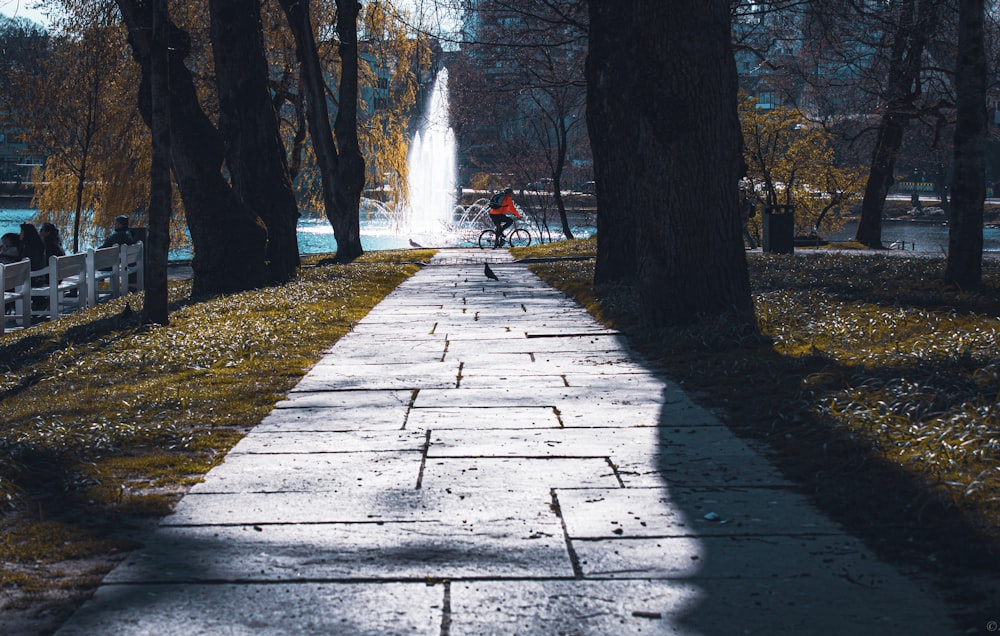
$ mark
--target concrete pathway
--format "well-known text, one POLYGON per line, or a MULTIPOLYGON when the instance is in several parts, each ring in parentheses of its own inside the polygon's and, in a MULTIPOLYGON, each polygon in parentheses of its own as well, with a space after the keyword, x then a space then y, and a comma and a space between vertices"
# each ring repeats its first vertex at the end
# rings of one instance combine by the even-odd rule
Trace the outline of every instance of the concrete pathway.
POLYGON ((757 453, 671 383, 637 361, 621 339, 501 251, 447 250, 383 301, 318 363, 284 401, 178 504, 145 544, 108 575, 92 600, 77 612, 58 634, 691 634, 957 634, 932 590, 875 558, 862 544, 815 510, 757 453), (484 255, 493 261, 498 283, 483 276, 484 255))

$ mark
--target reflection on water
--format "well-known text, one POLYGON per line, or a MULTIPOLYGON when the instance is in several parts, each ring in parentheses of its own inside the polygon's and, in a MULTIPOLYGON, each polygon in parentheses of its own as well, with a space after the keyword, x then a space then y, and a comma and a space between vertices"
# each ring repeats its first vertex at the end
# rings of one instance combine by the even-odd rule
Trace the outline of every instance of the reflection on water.
MULTIPOLYGON (((947 224, 905 221, 884 220, 882 224, 882 240, 885 245, 895 242, 905 242, 907 250, 913 249, 919 252, 933 252, 941 254, 946 253, 948 242, 948 228, 947 224)), ((1000 252, 1000 229, 994 228, 984 228, 984 252, 1000 252)), ((851 221, 838 231, 825 238, 832 242, 850 240, 855 237, 857 228, 857 221, 851 221)))

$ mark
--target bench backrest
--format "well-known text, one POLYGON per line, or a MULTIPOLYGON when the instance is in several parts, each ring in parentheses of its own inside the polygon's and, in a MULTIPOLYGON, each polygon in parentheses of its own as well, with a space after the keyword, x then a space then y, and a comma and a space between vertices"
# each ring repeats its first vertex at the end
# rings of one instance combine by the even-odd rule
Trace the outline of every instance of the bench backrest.
POLYGON ((47 276, 47 284, 32 289, 32 296, 48 298, 48 309, 35 311, 40 315, 47 315, 53 320, 60 314, 63 305, 75 305, 78 309, 86 306, 88 294, 87 267, 87 256, 85 252, 63 256, 51 256, 47 268, 31 272, 32 278, 47 276), (71 290, 77 290, 77 296, 71 299, 66 293, 71 290))
POLYGON ((129 290, 140 291, 144 290, 144 245, 142 240, 131 245, 122 245, 122 272, 127 278, 127 282, 129 290))
POLYGON ((31 315, 30 304, 30 285, 31 275, 30 262, 27 258, 18 262, 7 264, 0 264, 0 280, 3 286, 3 303, 0 307, 0 336, 4 333, 6 326, 6 305, 12 301, 15 305, 15 319, 19 321, 24 329, 30 326, 31 315))
POLYGON ((118 245, 99 249, 90 248, 87 253, 88 302, 88 306, 93 306, 97 304, 98 300, 114 298, 121 295, 122 285, 122 268, 123 256, 125 249, 125 245, 118 245), (108 288, 102 291, 100 285, 103 281, 108 283, 108 288))

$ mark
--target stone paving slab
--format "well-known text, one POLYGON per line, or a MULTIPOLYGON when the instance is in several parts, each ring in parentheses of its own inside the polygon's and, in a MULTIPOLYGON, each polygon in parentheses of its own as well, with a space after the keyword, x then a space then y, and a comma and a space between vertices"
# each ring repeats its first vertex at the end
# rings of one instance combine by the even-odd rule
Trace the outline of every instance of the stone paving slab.
POLYGON ((325 349, 324 354, 340 356, 349 356, 358 361, 374 359, 379 360, 412 360, 416 362, 432 362, 441 360, 446 350, 446 341, 444 335, 437 337, 433 334, 428 334, 429 338, 425 340, 416 336, 403 342, 395 338, 388 342, 384 337, 379 338, 367 335, 350 338, 356 332, 352 332, 339 341, 339 346, 335 349, 325 349))
POLYGON ((456 363, 432 362, 421 364, 356 364, 340 361, 333 364, 317 364, 302 379, 295 388, 293 392, 303 392, 352 389, 361 390, 382 390, 424 388, 450 388, 456 385, 460 366, 456 363))
POLYGON ((657 456, 658 430, 651 428, 611 428, 602 430, 599 435, 592 429, 483 430, 471 431, 467 430, 443 429, 432 431, 427 454, 428 458, 453 457, 612 457, 620 453, 626 456, 657 456))
POLYGON ((526 369, 502 368, 491 368, 485 365, 468 364, 462 367, 461 387, 466 389, 479 388, 489 388, 497 385, 496 381, 490 383, 492 379, 507 381, 516 380, 529 386, 531 390, 536 389, 590 388, 600 392, 621 392, 632 393, 648 391, 663 393, 663 383, 641 374, 617 374, 597 375, 593 374, 553 371, 546 372, 530 367, 526 369))
POLYGON ((815 594, 845 594, 859 602, 868 594, 867 603, 877 597, 879 588, 891 582, 899 582, 904 589, 914 587, 899 580, 899 573, 868 555, 866 548, 857 540, 846 535, 782 535, 761 536, 690 536, 647 538, 623 538, 573 541, 573 545, 585 578, 663 579, 726 578, 744 578, 750 573, 756 578, 792 581, 795 586, 815 586, 815 594))
POLYGON ((357 409, 392 409, 400 407, 408 407, 412 399, 412 389, 379 391, 347 390, 309 393, 292 390, 287 400, 279 401, 276 405, 276 409, 291 408, 297 409, 310 408, 318 408, 348 411, 352 412, 357 409))
POLYGON ((654 488, 565 489, 556 494, 568 536, 581 539, 687 536, 745 536, 749 535, 838 534, 843 530, 811 507, 803 496, 783 489, 753 489, 732 487, 724 489, 659 487, 654 488))
POLYGON ((541 490, 547 492, 554 488, 597 487, 613 487, 623 485, 611 464, 604 457, 578 458, 477 457, 473 458, 449 458, 427 459, 421 483, 428 488, 445 488, 459 485, 463 487, 497 489, 499 484, 511 491, 531 492, 541 490))
POLYGON ((624 485, 629 488, 657 488, 668 484, 686 487, 736 488, 759 487, 791 488, 790 484, 776 468, 757 454, 749 455, 745 453, 734 455, 692 456, 676 453, 657 458, 652 466, 648 458, 636 460, 628 459, 619 459, 616 464, 617 472, 624 485))
POLYGON ((659 387, 645 387, 632 390, 621 390, 608 388, 574 387, 559 387, 552 389, 534 387, 527 383, 520 385, 506 383, 494 388, 471 388, 445 389, 434 387, 421 390, 413 405, 442 407, 447 406, 522 406, 529 401, 536 404, 548 405, 577 402, 615 405, 622 406, 652 402, 661 403, 669 399, 659 387))
POLYGON ((557 518, 548 523, 504 519, 497 523, 476 525, 431 521, 340 524, 300 524, 170 527, 159 527, 143 549, 130 555, 104 579, 106 583, 193 582, 269 582, 295 580, 384 580, 456 578, 568 577, 574 574, 557 518))
POLYGON ((574 346, 578 341, 563 342, 561 351, 553 351, 551 347, 541 345, 551 344, 539 339, 529 339, 499 340, 495 339, 465 340, 448 339, 444 359, 485 364, 490 363, 502 368, 514 359, 520 360, 521 364, 555 369, 612 368, 626 358, 627 354, 620 349, 604 347, 574 346), (484 352, 490 355, 484 356, 484 352))
POLYGON ((305 452, 312 453, 364 453, 415 450, 421 448, 426 440, 426 433, 418 430, 395 431, 373 430, 363 428, 359 430, 329 431, 277 431, 266 434, 246 436, 231 449, 229 456, 241 454, 301 454, 305 452))
POLYGON ((665 396, 665 403, 629 404, 626 409, 617 403, 571 402, 561 402, 558 406, 561 424, 568 428, 577 427, 596 428, 620 426, 657 426, 682 425, 687 427, 696 426, 720 426, 718 419, 705 409, 696 405, 677 391, 665 396))
POLYGON ((58 632, 64 636, 120 636, 136 634, 159 635, 215 636, 219 635, 302 636, 325 634, 367 634, 378 635, 435 634, 440 630, 443 604, 443 585, 422 583, 339 583, 288 582, 256 584, 207 584, 173 583, 146 585, 106 585, 101 587, 88 605, 74 616, 74 621, 58 632))
POLYGON ((933 607, 913 607, 906 604, 907 593, 879 595, 878 603, 865 598, 865 587, 857 586, 848 594, 854 602, 844 606, 832 606, 827 595, 810 580, 800 587, 799 579, 753 578, 662 580, 487 581, 453 582, 450 588, 450 635, 541 634, 564 634, 604 636, 609 634, 683 636, 741 634, 840 636, 849 635, 876 636, 897 633, 900 625, 915 626, 911 633, 944 635, 954 633, 933 607))
MULTIPOLYGON (((694 636, 697 632, 678 625, 687 610, 694 608, 703 594, 697 585, 666 581, 569 581, 558 580, 513 582, 481 581, 452 583, 450 593, 451 620, 449 634, 463 636, 513 634, 633 635, 694 636)), ((740 633, 736 632, 708 632, 713 633, 740 633)))
POLYGON ((506 407, 500 408, 490 407, 414 408, 409 411, 406 423, 407 430, 448 429, 459 429, 488 430, 508 428, 558 428, 560 424, 560 416, 552 406, 531 406, 529 407, 506 407))
POLYGON ((162 526, 209 525, 254 525, 266 518, 269 524, 363 523, 413 521, 454 524, 477 528, 518 523, 540 528, 550 528, 559 523, 550 490, 537 490, 529 492, 456 486, 444 488, 390 488, 343 490, 332 492, 272 492, 193 494, 179 503, 172 514, 164 518, 162 526))
MULTIPOLYGON (((285 401, 283 408, 277 408, 262 421, 254 430, 257 434, 295 431, 306 432, 329 432, 365 430, 397 431, 403 429, 406 422, 409 405, 403 404, 392 406, 351 406, 334 405, 327 407, 317 404, 316 394, 306 394, 302 399, 285 401), (314 406, 294 407, 298 403, 310 403, 314 406)), ((319 394, 333 402, 338 395, 331 393, 319 394)))
POLYGON ((220 492, 259 492, 326 491, 342 489, 415 487, 420 474, 423 457, 421 448, 416 444, 410 451, 390 451, 359 453, 246 454, 230 455, 206 476, 204 481, 192 487, 191 492, 197 493, 220 492))

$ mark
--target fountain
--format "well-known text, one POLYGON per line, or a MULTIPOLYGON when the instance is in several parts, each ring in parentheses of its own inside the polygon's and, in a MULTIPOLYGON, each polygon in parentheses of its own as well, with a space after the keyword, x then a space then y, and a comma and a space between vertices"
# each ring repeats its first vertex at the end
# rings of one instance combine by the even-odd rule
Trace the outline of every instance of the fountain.
POLYGON ((409 201, 405 205, 404 228, 412 237, 421 238, 428 242, 440 240, 442 232, 447 231, 452 224, 456 193, 456 149, 455 138, 449 122, 448 69, 442 69, 436 76, 423 121, 414 136, 408 158, 408 177, 409 201))
MULTIPOLYGON (((487 201, 484 197, 467 207, 460 206, 457 200, 456 140, 449 119, 448 70, 443 68, 436 76, 421 123, 414 135, 408 155, 408 201, 400 202, 395 209, 375 200, 361 198, 361 232, 364 249, 393 249, 409 247, 414 242, 427 247, 444 247, 474 244, 482 228, 489 227, 487 201)), ((324 219, 301 219, 299 225, 300 249, 305 253, 333 250, 332 229, 324 219)))

